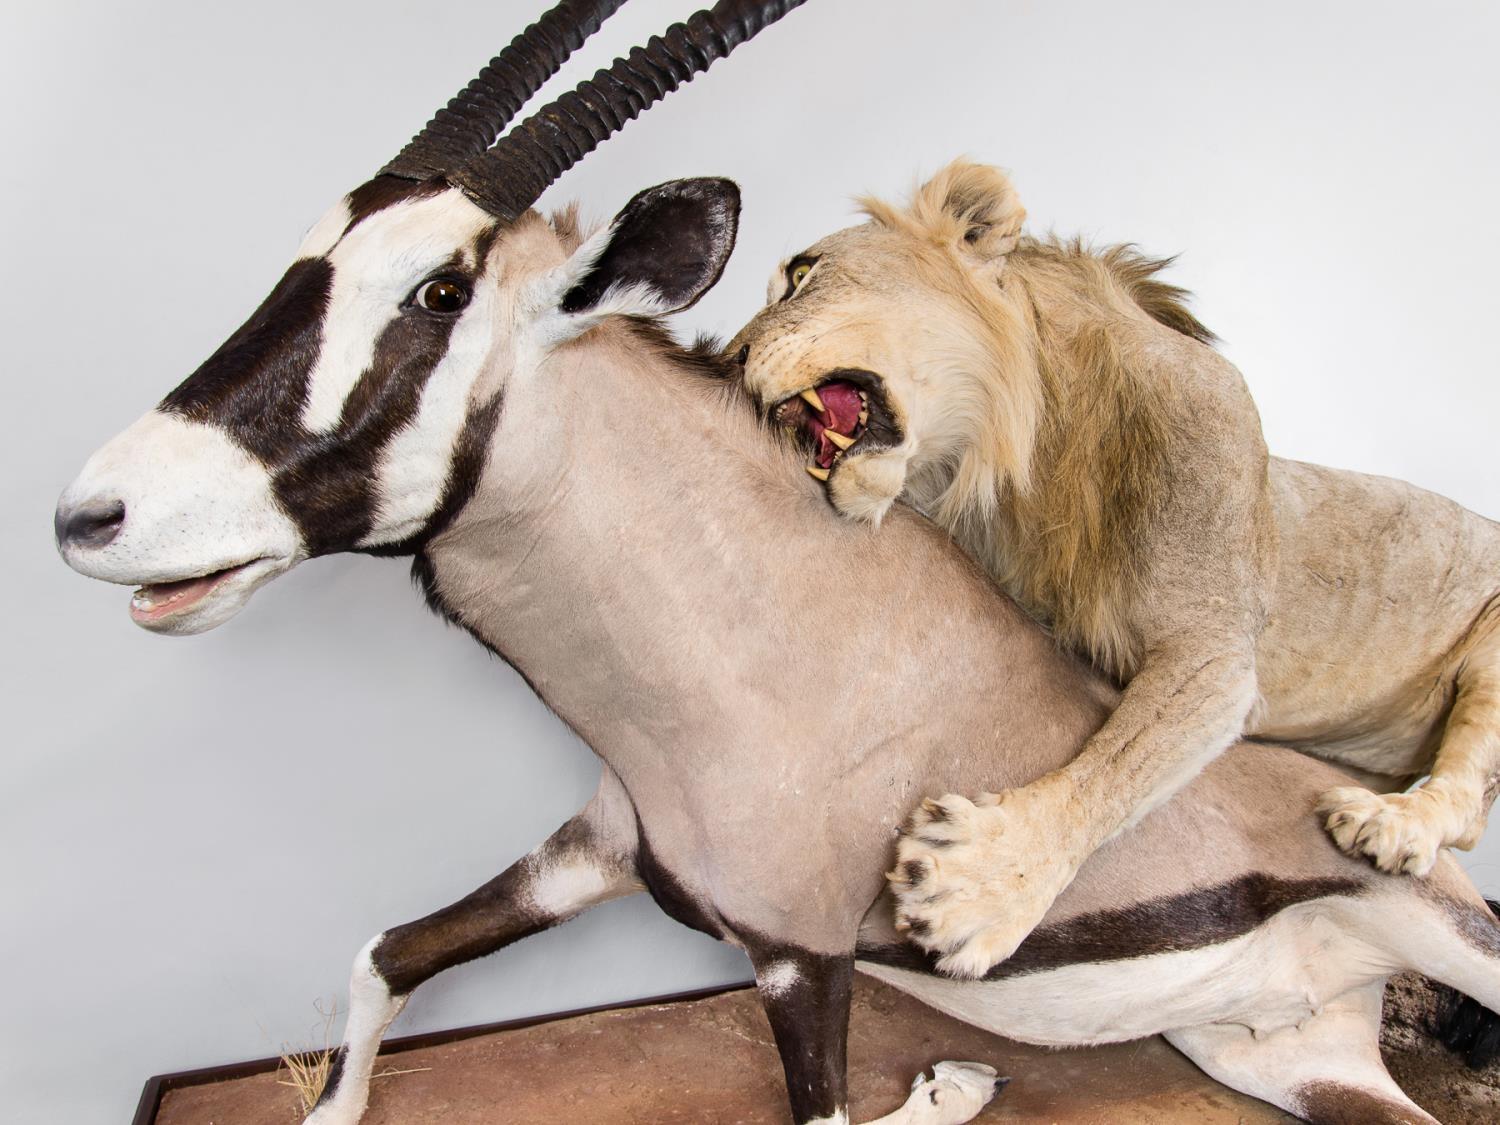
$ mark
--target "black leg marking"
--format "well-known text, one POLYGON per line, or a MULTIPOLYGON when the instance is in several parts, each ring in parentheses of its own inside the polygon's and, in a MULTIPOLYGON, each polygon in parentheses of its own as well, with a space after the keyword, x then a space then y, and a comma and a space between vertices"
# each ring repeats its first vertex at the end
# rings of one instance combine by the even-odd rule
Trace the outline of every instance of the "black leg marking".
POLYGON ((1372 1091, 1331 1081, 1318 1081, 1304 1084, 1292 1092, 1299 1106, 1302 1117, 1313 1125, 1412 1125, 1414 1119, 1407 1106, 1389 1100, 1372 1091))
POLYGON ((821 955, 795 946, 752 939, 745 942, 755 969, 761 998, 781 1056, 794 1122, 801 1123, 832 1117, 847 1108, 847 1040, 853 976, 853 955, 821 955))
POLYGON ((563 826, 545 845, 462 899, 423 918, 389 930, 371 954, 373 964, 395 996, 404 996, 439 972, 486 955, 565 920, 572 912, 554 914, 534 907, 529 892, 540 866, 576 854, 597 865, 603 862, 593 850, 593 831, 589 823, 576 819, 563 826))
POLYGON ((443 970, 488 954, 560 922, 595 903, 638 887, 627 842, 600 840, 589 809, 568 822, 538 848, 468 896, 421 919, 386 931, 369 947, 369 966, 375 976, 362 991, 362 960, 356 963, 349 1021, 344 1043, 334 1057, 330 1077, 318 1102, 319 1108, 341 1102, 341 1112, 353 1112, 362 1104, 381 1034, 414 988, 443 970), (583 864, 598 871, 602 879, 597 888, 544 906, 536 904, 538 877, 559 865, 583 864))
MULTIPOLYGON (((1446 1047, 1464 1055, 1469 1069, 1484 1069, 1500 1058, 1500 1015, 1486 1008, 1477 1001, 1439 983, 1430 981, 1442 999, 1432 1031, 1446 1047)), ((1459 932, 1476 947, 1493 955, 1497 951, 1496 928, 1484 926, 1467 904, 1446 904, 1459 932)), ((1486 900, 1490 912, 1500 920, 1500 902, 1486 900)))

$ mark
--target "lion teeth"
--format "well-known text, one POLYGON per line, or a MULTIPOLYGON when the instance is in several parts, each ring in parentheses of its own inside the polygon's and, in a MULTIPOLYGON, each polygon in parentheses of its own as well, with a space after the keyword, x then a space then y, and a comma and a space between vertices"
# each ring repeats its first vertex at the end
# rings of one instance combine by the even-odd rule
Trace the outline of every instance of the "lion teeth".
POLYGON ((826 413, 826 408, 814 388, 809 388, 800 392, 800 397, 820 413, 826 413))
POLYGON ((829 440, 841 450, 848 450, 854 443, 854 439, 832 429, 825 429, 824 434, 829 440))
POLYGON ((869 411, 867 410, 861 410, 858 416, 858 423, 863 426, 868 424, 869 418, 869 411))
POLYGON ((822 482, 827 482, 829 478, 829 471, 817 466, 810 465, 805 467, 807 472, 812 476, 822 482))

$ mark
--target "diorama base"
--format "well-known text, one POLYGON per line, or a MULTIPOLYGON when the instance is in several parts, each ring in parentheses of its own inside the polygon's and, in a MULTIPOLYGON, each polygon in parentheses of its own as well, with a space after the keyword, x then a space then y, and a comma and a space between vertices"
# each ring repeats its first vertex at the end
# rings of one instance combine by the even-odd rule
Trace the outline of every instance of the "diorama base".
MULTIPOLYGON (((689 1000, 620 1008, 451 1036, 426 1036, 393 1043, 376 1069, 402 1072, 374 1081, 365 1125, 475 1125, 503 1120, 514 1125, 551 1125, 563 1121, 658 1125, 780 1125, 788 1120, 781 1070, 766 1020, 753 990, 737 989, 689 1000)), ((850 1042, 851 1121, 872 1119, 899 1106, 916 1071, 944 1058, 987 1062, 1014 1080, 978 1121, 1060 1122, 1094 1125, 1193 1123, 1197 1125, 1257 1125, 1294 1119, 1212 1081, 1160 1039, 1090 1049, 1053 1051, 1020 1045, 954 1021, 885 986, 860 977, 856 984, 850 1042)), ((1428 995, 1419 981, 1394 984, 1387 998, 1386 1062, 1410 1095, 1447 1125, 1500 1121, 1500 1073, 1467 1071, 1459 1059, 1415 1030, 1427 1016, 1428 995)), ((153 1078, 143 1097, 136 1125, 202 1125, 208 1121, 244 1125, 289 1125, 297 1120, 295 1092, 273 1070, 245 1073, 271 1063, 153 1078)))

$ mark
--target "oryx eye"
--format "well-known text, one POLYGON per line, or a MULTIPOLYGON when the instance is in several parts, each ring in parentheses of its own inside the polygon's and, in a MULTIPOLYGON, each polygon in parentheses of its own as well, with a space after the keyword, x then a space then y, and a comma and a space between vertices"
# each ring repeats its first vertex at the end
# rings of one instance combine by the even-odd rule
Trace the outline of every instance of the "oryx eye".
POLYGON ((412 299, 416 305, 431 312, 447 314, 457 313, 466 306, 470 298, 470 292, 463 284, 451 279, 435 279, 424 282, 416 291, 412 299))

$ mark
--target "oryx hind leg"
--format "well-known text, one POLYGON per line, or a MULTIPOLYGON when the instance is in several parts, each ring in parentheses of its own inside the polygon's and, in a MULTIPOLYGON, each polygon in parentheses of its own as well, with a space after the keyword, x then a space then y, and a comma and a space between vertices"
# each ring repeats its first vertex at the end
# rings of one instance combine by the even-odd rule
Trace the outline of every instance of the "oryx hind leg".
POLYGON ((537 848, 468 896, 423 918, 378 934, 356 956, 350 983, 349 1011, 342 1044, 335 1056, 327 1084, 306 1125, 354 1125, 365 1112, 372 1070, 382 1037, 415 988, 443 970, 497 951, 517 940, 565 921, 591 906, 643 889, 634 867, 635 833, 633 816, 622 815, 624 795, 607 780, 591 803, 537 848))
POLYGON ((1213 1078, 1233 1088, 1276 1105, 1317 1125, 1436 1125, 1436 1120, 1410 1100, 1390 1076, 1379 1055, 1379 1031, 1384 980, 1377 981, 1338 996, 1298 1025, 1258 1034, 1239 1024, 1208 1025, 1169 1032, 1166 1038, 1213 1078))
POLYGON ((1338 846, 1351 854, 1368 856, 1382 871, 1427 875, 1443 847, 1473 848, 1480 840, 1500 779, 1500 631, 1493 630, 1470 649, 1457 676, 1455 699, 1426 782, 1407 793, 1377 794, 1358 787, 1340 787, 1325 794, 1318 805, 1338 846))

